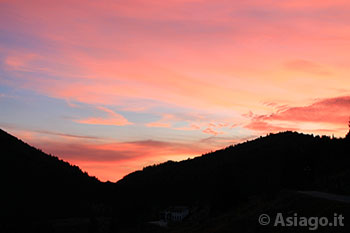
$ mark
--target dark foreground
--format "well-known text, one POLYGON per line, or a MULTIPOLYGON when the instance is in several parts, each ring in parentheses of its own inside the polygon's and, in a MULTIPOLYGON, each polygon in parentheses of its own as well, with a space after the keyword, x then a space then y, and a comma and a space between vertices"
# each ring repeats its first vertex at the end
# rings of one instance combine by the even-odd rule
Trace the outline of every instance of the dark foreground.
POLYGON ((170 162, 148 167, 130 174, 117 183, 103 183, 83 172, 78 168, 34 148, 0 130, 0 169, 1 185, 0 232, 174 232, 200 233, 249 232, 325 232, 350 232, 350 203, 340 199, 330 199, 323 196, 309 195, 310 191, 350 196, 350 142, 346 139, 333 139, 326 137, 317 137, 290 132, 274 134, 181 162, 170 162), (190 212, 176 221, 168 219, 166 228, 149 223, 161 220, 165 210, 180 206, 190 212), (284 218, 291 217, 293 226, 282 226, 281 220, 274 227, 276 215, 284 218), (258 221, 262 214, 270 215, 270 224, 263 226, 258 221), (327 219, 333 226, 319 226, 316 217, 327 219), (308 219, 307 225, 299 220, 303 217, 308 219), (344 227, 338 220, 340 214, 343 218, 344 227))

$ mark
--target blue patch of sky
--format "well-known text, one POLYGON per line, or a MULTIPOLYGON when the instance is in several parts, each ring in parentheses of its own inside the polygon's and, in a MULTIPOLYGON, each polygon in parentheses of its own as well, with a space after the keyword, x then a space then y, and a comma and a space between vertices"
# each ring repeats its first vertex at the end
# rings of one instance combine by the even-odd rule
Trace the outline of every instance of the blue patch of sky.
POLYGON ((29 130, 39 130, 80 135, 84 135, 100 137, 110 139, 114 139, 118 141, 131 141, 151 139, 161 140, 165 136, 169 134, 169 129, 164 129, 150 128, 143 125, 146 122, 156 120, 157 116, 154 116, 150 113, 146 113, 119 111, 115 111, 121 114, 135 124, 124 126, 102 125, 94 125, 77 123, 75 120, 84 119, 92 117, 107 117, 107 113, 96 108, 96 106, 82 103, 73 102, 77 107, 70 107, 66 100, 53 98, 42 95, 29 90, 20 89, 13 87, 2 85, 0 87, 0 107, 1 111, 0 118, 0 124, 7 125, 12 125, 20 129, 29 130))
POLYGON ((0 44, 5 45, 7 49, 12 49, 16 50, 23 49, 27 49, 31 51, 35 51, 38 53, 43 52, 48 53, 52 53, 55 47, 53 43, 55 42, 48 42, 48 40, 45 40, 38 37, 29 33, 21 32, 12 30, 0 29, 0 44))

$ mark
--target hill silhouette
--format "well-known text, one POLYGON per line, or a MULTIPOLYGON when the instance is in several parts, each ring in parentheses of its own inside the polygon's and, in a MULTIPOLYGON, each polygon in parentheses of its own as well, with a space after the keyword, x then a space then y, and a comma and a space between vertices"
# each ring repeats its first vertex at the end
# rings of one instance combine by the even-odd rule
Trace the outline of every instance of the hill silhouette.
MULTIPOLYGON (((20 221, 30 222, 34 219, 64 218, 74 216, 90 216, 94 203, 98 202, 98 195, 101 183, 97 178, 91 177, 86 173, 81 171, 79 167, 70 164, 53 156, 46 154, 40 150, 32 147, 2 130, 0 130, 0 148, 1 152, 0 161, 0 179, 1 183, 0 204, 1 205, 0 212, 1 222, 9 223, 14 219, 21 219, 20 221)), ((19 233, 22 230, 18 229, 19 233)), ((20 224, 15 225, 20 226, 20 224)))
POLYGON ((329 137, 323 137, 301 134, 293 132, 285 132, 277 134, 273 134, 220 150, 189 160, 178 162, 167 162, 159 165, 147 167, 142 170, 130 174, 117 183, 121 191, 130 197, 130 193, 134 194, 134 205, 138 205, 142 210, 155 208, 155 203, 162 207, 171 204, 193 205, 193 204, 210 206, 210 215, 217 215, 234 208, 251 197, 259 195, 272 195, 282 190, 316 190, 334 193, 350 194, 350 145, 345 139, 333 139, 329 137))
MULTIPOLYGON (((169 161, 164 163, 147 167, 140 171, 133 172, 116 183, 103 183, 83 172, 79 168, 32 147, 3 131, 0 131, 1 164, 2 202, 1 216, 4 229, 8 230, 19 221, 25 221, 33 228, 32 219, 40 220, 39 228, 46 232, 61 232, 53 226, 59 218, 71 219, 86 218, 88 228, 80 228, 70 232, 99 232, 102 228, 107 232, 233 232, 278 232, 274 229, 257 227, 257 214, 269 211, 278 211, 282 212, 293 209, 302 213, 315 214, 330 214, 326 210, 340 211, 347 213, 348 205, 328 200, 320 200, 297 193, 303 190, 311 190, 337 194, 350 195, 350 145, 349 140, 301 134, 294 132, 283 132, 262 137, 194 158, 178 162, 169 161), (191 210, 191 214, 185 222, 166 228, 153 228, 145 223, 159 218, 159 212, 170 206, 180 206, 186 206, 191 210), (108 227, 101 227, 101 221, 105 223, 108 227)), ((337 232, 348 232, 341 229, 337 232)), ((18 232, 24 231, 17 228, 18 232)), ((38 228, 34 228, 37 233, 38 228)))

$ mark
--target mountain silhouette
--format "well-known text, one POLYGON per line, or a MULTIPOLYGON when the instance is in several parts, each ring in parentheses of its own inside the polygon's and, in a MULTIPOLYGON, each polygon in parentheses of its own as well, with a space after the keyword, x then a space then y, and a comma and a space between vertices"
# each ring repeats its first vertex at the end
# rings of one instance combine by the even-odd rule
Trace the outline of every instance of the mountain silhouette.
MULTIPOLYGON (((96 177, 91 177, 86 173, 81 171, 81 169, 55 157, 44 153, 40 150, 32 147, 2 130, 0 130, 0 179, 1 183, 0 204, 1 206, 0 211, 1 223, 9 223, 14 219, 21 219, 20 222, 29 222, 40 219, 61 218, 75 216, 88 216, 91 212, 91 206, 95 203, 98 196, 98 190, 101 183, 96 177)), ((18 232, 28 232, 27 226, 22 229, 18 229, 18 232)), ((15 224, 18 228, 22 224, 15 224)))
MULTIPOLYGON (((292 229, 281 229, 262 227, 257 224, 258 214, 294 211, 316 216, 320 214, 331 215, 332 210, 348 214, 349 203, 340 203, 335 200, 326 200, 306 195, 310 191, 314 191, 350 196, 350 144, 348 140, 289 132, 268 135, 194 158, 178 162, 169 161, 161 164, 146 167, 142 170, 131 173, 116 183, 102 182, 82 171, 77 167, 45 153, 0 130, 0 142, 1 154, 0 158, 2 191, 1 198, 1 227, 8 232, 24 232, 20 225, 26 226, 26 232, 33 228, 37 232, 71 232, 219 232, 303 232, 292 229), (185 206, 191 211, 185 222, 171 225, 167 228, 157 228, 146 223, 158 219, 160 212, 171 206, 185 206), (63 229, 57 227, 59 219, 69 219, 71 223, 63 229), (74 221, 85 222, 87 227, 77 227, 74 221)), ((336 228, 336 232, 348 232, 349 228, 336 228)))

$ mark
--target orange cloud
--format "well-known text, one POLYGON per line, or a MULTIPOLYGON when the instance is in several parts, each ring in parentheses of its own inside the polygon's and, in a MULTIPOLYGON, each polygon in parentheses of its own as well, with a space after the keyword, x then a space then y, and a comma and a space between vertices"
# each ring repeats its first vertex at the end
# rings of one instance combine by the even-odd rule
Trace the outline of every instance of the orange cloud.
POLYGON ((191 124, 188 126, 174 128, 174 129, 179 130, 185 131, 200 130, 201 128, 201 126, 191 123, 193 124, 191 124))
POLYGON ((149 127, 156 127, 167 128, 171 128, 171 124, 162 122, 150 122, 152 123, 147 123, 146 126, 149 127))
POLYGON ((215 135, 223 134, 223 132, 216 131, 209 127, 205 129, 201 132, 208 134, 211 134, 217 136, 215 135))
POLYGON ((113 125, 120 126, 129 125, 133 124, 126 119, 126 118, 119 114, 107 108, 103 107, 97 107, 98 109, 107 113, 108 114, 107 118, 95 117, 97 118, 91 118, 76 120, 75 121, 79 123, 86 124, 105 125, 113 125))
POLYGON ((79 141, 73 142, 66 142, 47 140, 37 141, 33 137, 31 140, 35 146, 36 146, 63 159, 82 167, 88 171, 90 175, 96 176, 103 180, 109 180, 114 181, 118 180, 128 173, 141 169, 146 166, 157 163, 164 162, 168 160, 181 160, 200 155, 208 151, 208 148, 203 148, 198 145, 195 146, 191 144, 166 142, 150 140, 125 142, 104 143, 90 142, 88 143, 79 141), (103 170, 102 167, 106 167, 107 170, 103 170))
POLYGON ((282 121, 305 122, 319 122, 336 124, 341 125, 346 124, 347 121, 350 115, 350 96, 341 96, 343 97, 338 97, 319 100, 312 104, 307 106, 301 107, 291 107, 285 110, 269 115, 261 116, 255 117, 263 120, 278 120, 282 121))
POLYGON ((248 129, 259 131, 262 131, 267 133, 271 133, 285 131, 296 131, 299 129, 290 127, 283 126, 279 126, 272 123, 271 125, 270 123, 263 121, 253 120, 253 121, 246 125, 245 127, 248 129))
POLYGON ((33 66, 32 62, 40 58, 40 56, 34 53, 25 53, 21 54, 19 53, 15 53, 17 54, 12 54, 6 57, 4 63, 8 69, 19 71, 32 71, 36 70, 33 66))
POLYGON ((296 60, 288 62, 285 64, 287 68, 291 70, 304 72, 308 73, 312 73, 320 75, 331 75, 331 73, 330 72, 325 70, 324 68, 319 65, 309 61, 305 60, 296 60))
POLYGON ((172 160, 178 161, 203 154, 211 150, 218 149, 229 144, 243 141, 239 137, 227 138, 209 138, 198 141, 180 142, 161 141, 155 140, 124 141, 119 141, 108 138, 100 138, 83 135, 61 133, 52 131, 32 130, 23 130, 9 126, 4 127, 14 135, 47 153, 52 154, 71 163, 79 166, 91 175, 96 176, 104 181, 108 180, 117 181, 127 174, 134 171, 150 165, 172 160))
MULTIPOLYGON (((233 109, 239 112, 245 111, 251 107, 257 108, 261 96, 266 99, 278 99, 285 89, 289 96, 297 97, 299 102, 316 95, 322 97, 336 94, 330 88, 321 93, 317 89, 300 93, 300 86, 308 86, 298 82, 282 82, 294 74, 289 70, 285 71, 278 67, 281 61, 290 61, 290 57, 302 57, 288 65, 310 71, 322 76, 325 71, 314 66, 316 64, 324 64, 337 70, 334 81, 319 82, 314 78, 303 78, 303 82, 313 83, 320 89, 350 83, 344 77, 346 70, 340 67, 342 63, 319 56, 319 52, 333 54, 329 57, 346 57, 347 45, 340 45, 336 38, 324 36, 341 34, 344 39, 348 38, 346 31, 331 24, 323 24, 322 30, 317 26, 324 21, 315 15, 310 15, 306 21, 304 15, 300 16, 295 8, 303 8, 304 3, 300 2, 287 3, 250 1, 233 6, 231 2, 219 3, 212 1, 202 1, 199 6, 196 1, 173 1, 161 2, 130 1, 121 4, 110 1, 82 3, 81 1, 69 2, 62 1, 43 5, 38 0, 30 4, 24 1, 13 1, 8 12, 19 12, 25 20, 11 18, 2 22, 16 22, 15 27, 58 47, 52 47, 60 55, 50 56, 42 54, 51 61, 45 64, 45 69, 61 73, 59 80, 45 80, 37 78, 30 81, 30 88, 58 98, 70 98, 84 102, 103 104, 117 103, 121 97, 134 98, 148 98, 173 104, 201 109, 233 109), (185 6, 198 13, 190 16, 183 11, 185 6), (76 79, 64 79, 72 76, 73 63, 76 79), (87 24, 82 24, 76 17, 86 19, 87 24), (304 30, 305 21, 310 27, 310 31, 304 30), (291 17, 283 17, 284 10, 291 17), (328 44, 321 43, 323 38, 327 39, 328 44), (54 64, 63 64, 64 69, 54 64), (113 27, 113 23, 118 23, 119 27, 113 27), (28 32, 25 28, 36 28, 28 32), (279 22, 288 26, 280 27, 279 22), (52 13, 58 11, 66 14, 52 13), (239 43, 243 46, 232 46, 239 43), (106 14, 112 16, 105 19, 106 14), (177 39, 172 41, 175 34, 177 39), (212 12, 213 7, 218 10, 212 12), (129 46, 123 46, 127 42, 129 46)), ((307 6, 316 9, 327 9, 328 5, 342 6, 346 2, 336 3, 326 2, 307 6)), ((339 20, 344 16, 338 14, 332 22, 339 20)))
POLYGON ((350 115, 350 96, 342 96, 340 97, 321 99, 309 105, 301 107, 293 107, 285 108, 269 115, 256 115, 250 114, 251 118, 251 122, 245 128, 267 132, 272 130, 273 132, 285 130, 308 130, 311 132, 332 132, 342 136, 347 131, 346 124, 350 115), (322 129, 325 125, 329 125, 333 129, 322 129), (289 124, 295 126, 286 126, 289 124), (312 127, 309 130, 308 127, 312 127))
POLYGON ((147 123, 146 126, 149 127, 157 127, 166 128, 170 128, 172 127, 172 123, 178 119, 177 117, 171 114, 163 114, 161 119, 159 121, 147 123))

